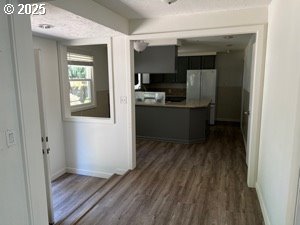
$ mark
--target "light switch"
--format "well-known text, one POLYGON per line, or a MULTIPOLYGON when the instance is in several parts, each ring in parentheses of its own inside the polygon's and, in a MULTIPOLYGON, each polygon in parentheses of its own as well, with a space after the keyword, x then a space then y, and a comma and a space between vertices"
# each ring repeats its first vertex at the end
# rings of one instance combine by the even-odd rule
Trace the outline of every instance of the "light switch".
POLYGON ((10 147, 16 144, 15 136, 15 132, 12 130, 7 130, 6 133, 6 138, 7 146, 10 147))

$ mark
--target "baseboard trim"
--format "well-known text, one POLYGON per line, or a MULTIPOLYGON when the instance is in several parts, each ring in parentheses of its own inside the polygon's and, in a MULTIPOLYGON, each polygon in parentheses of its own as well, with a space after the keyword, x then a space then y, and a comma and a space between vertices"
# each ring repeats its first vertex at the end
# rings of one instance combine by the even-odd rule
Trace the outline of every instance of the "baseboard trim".
POLYGON ((266 207, 262 194, 260 186, 257 182, 256 184, 256 190, 258 197, 262 212, 265 224, 266 225, 271 225, 270 221, 266 207))
POLYGON ((54 181, 55 180, 67 172, 66 168, 63 169, 55 173, 51 176, 51 181, 54 181))
POLYGON ((123 175, 129 171, 126 169, 119 169, 119 168, 115 170, 115 173, 119 175, 123 175))
POLYGON ((66 172, 76 174, 82 175, 95 177, 104 178, 106 179, 111 177, 114 173, 105 172, 101 171, 95 171, 85 170, 73 168, 68 167, 66 170, 66 172))

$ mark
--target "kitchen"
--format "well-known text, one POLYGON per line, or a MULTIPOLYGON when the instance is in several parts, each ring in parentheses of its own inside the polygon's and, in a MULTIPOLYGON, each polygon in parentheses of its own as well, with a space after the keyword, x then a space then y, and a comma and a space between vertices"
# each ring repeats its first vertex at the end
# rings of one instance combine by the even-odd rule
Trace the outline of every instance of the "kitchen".
POLYGON ((136 125, 137 137, 184 143, 190 144, 205 141, 209 132, 209 123, 214 124, 216 87, 216 81, 217 73, 215 69, 215 55, 197 56, 188 56, 178 57, 178 45, 171 45, 169 46, 151 46, 140 52, 135 52, 136 90, 136 125))
POLYGON ((242 113, 243 91, 243 82, 245 50, 251 39, 252 35, 238 35, 217 37, 169 40, 141 41, 135 42, 135 89, 136 111, 136 134, 138 138, 188 144, 199 143, 206 141, 209 135, 210 127, 218 123, 234 124, 239 126, 244 117, 242 113))

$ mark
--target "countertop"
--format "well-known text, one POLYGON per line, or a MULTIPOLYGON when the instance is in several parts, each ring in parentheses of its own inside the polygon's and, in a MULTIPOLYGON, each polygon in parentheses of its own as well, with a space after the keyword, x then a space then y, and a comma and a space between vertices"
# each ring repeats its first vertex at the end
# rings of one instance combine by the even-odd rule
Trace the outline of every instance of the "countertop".
POLYGON ((165 104, 157 103, 150 103, 136 102, 136 106, 141 106, 158 107, 165 107, 182 108, 205 108, 209 107, 210 103, 211 103, 211 99, 206 99, 204 100, 195 101, 191 101, 185 102, 187 101, 177 102, 166 102, 165 104))

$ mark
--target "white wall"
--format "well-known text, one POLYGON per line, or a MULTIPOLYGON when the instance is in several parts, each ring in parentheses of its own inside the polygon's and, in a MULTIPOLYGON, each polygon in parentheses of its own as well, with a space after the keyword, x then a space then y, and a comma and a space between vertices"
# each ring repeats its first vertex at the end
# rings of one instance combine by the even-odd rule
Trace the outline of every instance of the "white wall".
MULTIPOLYGON (((26 192, 25 175, 23 171, 24 167, 22 153, 21 142, 21 137, 19 127, 19 121, 17 111, 17 102, 15 93, 14 74, 12 62, 12 55, 8 25, 7 16, 1 13, 0 18, 0 80, 1 78, 0 87, 0 136, 0 212, 1 224, 5 225, 16 224, 25 225, 29 223, 26 192), (17 144, 9 148, 6 144, 5 134, 6 130, 14 130, 16 135, 16 140, 17 144)), ((1 8, 4 6, 0 3, 1 8)))
MULTIPOLYGON (((45 179, 43 169, 43 161, 41 141, 41 137, 38 108, 38 103, 34 65, 33 46, 30 25, 30 16, 14 14, 9 16, 0 13, 0 73, 1 80, 0 85, 0 101, 1 105, 0 110, 0 145, 2 149, 0 153, 0 212, 1 224, 6 225, 16 224, 45 225, 48 223, 47 218, 47 210, 45 186, 45 179), (13 129, 16 133, 16 145, 8 149, 5 145, 5 141, 3 132, 7 129, 13 129), (7 20, 10 20, 10 28, 9 30, 7 20)), ((0 1, 0 8, 4 7, 5 1, 0 1)), ((12 3, 17 4, 16 0, 12 3)))
POLYGON ((50 157, 50 166, 51 170, 50 173, 53 180, 64 173, 66 169, 65 151, 64 138, 62 116, 61 112, 61 108, 58 65, 57 45, 56 41, 48 39, 37 37, 33 37, 34 49, 41 49, 41 68, 42 86, 44 97, 44 103, 46 110, 45 114, 47 122, 48 129, 49 143, 49 147, 51 148, 50 157))
POLYGON ((115 124, 92 123, 78 122, 64 122, 66 145, 66 158, 68 171, 103 177, 107 177, 115 173, 123 173, 129 169, 129 164, 128 151, 128 142, 129 140, 127 132, 128 119, 128 109, 126 104, 121 104, 119 100, 121 96, 127 96, 127 91, 130 85, 127 81, 126 72, 127 67, 125 57, 126 59, 126 46, 127 40, 125 36, 120 36, 112 39, 113 53, 113 76, 114 84, 115 106, 115 124))
POLYGON ((268 225, 268 219, 271 225, 292 225, 295 197, 295 189, 299 164, 299 158, 295 159, 295 156, 299 155, 299 139, 300 135, 299 126, 299 115, 300 65, 299 61, 300 49, 299 41, 300 37, 299 20, 300 22, 300 4, 299 0, 273 0, 269 8, 269 25, 267 49, 263 106, 260 149, 260 155, 258 179, 257 185, 266 220, 268 225))

